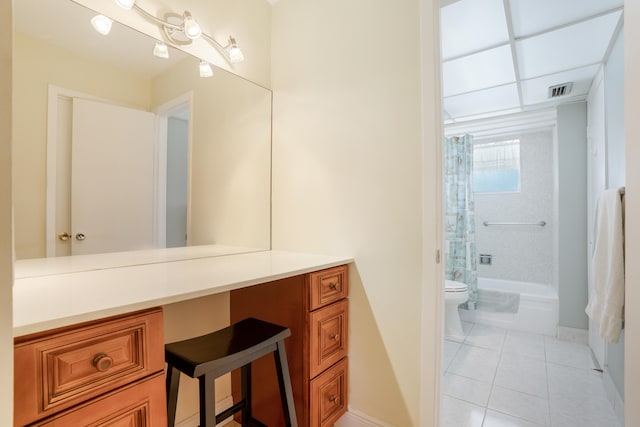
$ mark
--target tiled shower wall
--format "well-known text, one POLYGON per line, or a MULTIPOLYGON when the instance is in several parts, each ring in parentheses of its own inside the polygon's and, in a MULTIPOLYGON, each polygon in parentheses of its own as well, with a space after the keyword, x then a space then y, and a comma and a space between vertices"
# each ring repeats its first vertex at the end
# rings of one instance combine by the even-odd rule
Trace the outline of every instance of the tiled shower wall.
MULTIPOLYGON (((553 244, 554 216, 554 150, 552 129, 493 139, 497 141, 504 139, 520 139, 521 184, 520 192, 498 193, 475 193, 477 254, 492 254, 492 265, 481 265, 478 261, 478 276, 482 277, 548 284, 553 284, 554 267, 554 248, 553 244), (545 221, 547 226, 484 226, 483 221, 496 222, 532 222, 545 221)), ((482 142, 492 141, 483 138, 482 142)))

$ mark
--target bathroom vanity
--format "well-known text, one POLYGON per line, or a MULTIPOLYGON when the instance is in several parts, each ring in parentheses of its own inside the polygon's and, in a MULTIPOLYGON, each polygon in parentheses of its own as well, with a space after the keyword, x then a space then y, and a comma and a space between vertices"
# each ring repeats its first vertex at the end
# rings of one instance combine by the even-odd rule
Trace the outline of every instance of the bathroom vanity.
MULTIPOLYGON (((17 261, 14 290, 15 384, 15 425, 76 425, 79 419, 85 425, 90 414, 95 425, 111 425, 115 422, 136 426, 161 426, 166 425, 162 306, 208 295, 231 291, 231 322, 250 316, 278 321, 291 328, 293 335, 286 343, 300 425, 330 426, 346 409, 347 363, 347 299, 349 258, 276 251, 263 251, 222 256, 207 256, 207 247, 197 247, 200 256, 194 258, 189 248, 96 255, 17 261)), ((269 406, 269 398, 279 399, 278 394, 262 388, 261 375, 270 375, 272 360, 264 359, 255 368, 256 404, 269 406)))

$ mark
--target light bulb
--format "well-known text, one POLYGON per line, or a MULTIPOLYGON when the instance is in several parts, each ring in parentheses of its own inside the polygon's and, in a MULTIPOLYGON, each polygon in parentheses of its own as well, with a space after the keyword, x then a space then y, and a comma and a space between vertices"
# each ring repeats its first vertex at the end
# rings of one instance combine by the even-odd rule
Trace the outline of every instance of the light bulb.
POLYGON ((96 15, 91 19, 91 23, 95 30, 99 33, 103 35, 107 35, 110 31, 112 26, 113 21, 105 16, 103 15, 96 15))
POLYGON ((199 25, 188 11, 185 11, 183 17, 183 24, 184 32, 185 36, 191 39, 195 39, 201 36, 202 31, 199 25))
POLYGON ((228 49, 229 59, 231 63, 236 63, 241 62, 244 60, 244 56, 242 52, 239 47, 238 47, 234 38, 230 36, 229 41, 229 47, 228 49))
POLYGON ((169 53, 168 48, 166 44, 160 41, 156 41, 153 51, 153 55, 160 58, 169 58, 169 53))
POLYGON ((213 71, 210 64, 207 62, 203 60, 200 61, 199 69, 200 77, 212 77, 213 75, 213 71))
POLYGON ((135 0, 115 0, 116 3, 122 8, 126 10, 131 10, 135 2, 135 0))

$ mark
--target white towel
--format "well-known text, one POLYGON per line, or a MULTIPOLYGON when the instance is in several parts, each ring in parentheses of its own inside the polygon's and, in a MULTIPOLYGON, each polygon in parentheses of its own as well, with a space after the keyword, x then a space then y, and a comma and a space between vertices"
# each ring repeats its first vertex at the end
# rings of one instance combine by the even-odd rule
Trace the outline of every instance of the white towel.
POLYGON ((598 201, 596 221, 596 238, 592 261, 593 291, 585 311, 590 318, 600 326, 600 335, 604 340, 614 343, 618 341, 622 327, 624 303, 624 261, 623 210, 620 189, 611 189, 603 192, 598 201))

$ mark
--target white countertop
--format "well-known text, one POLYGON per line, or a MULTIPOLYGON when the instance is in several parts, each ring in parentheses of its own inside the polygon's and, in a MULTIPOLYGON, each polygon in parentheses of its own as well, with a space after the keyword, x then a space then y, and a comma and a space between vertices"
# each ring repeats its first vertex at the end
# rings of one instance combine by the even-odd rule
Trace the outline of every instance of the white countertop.
POLYGON ((280 251, 263 251, 216 256, 204 255, 205 248, 194 249, 200 256, 188 260, 183 256, 174 257, 179 251, 171 251, 171 259, 164 258, 167 250, 145 251, 149 254, 138 253, 128 263, 124 262, 121 254, 106 254, 87 258, 88 262, 65 260, 54 261, 50 259, 17 261, 13 295, 13 336, 19 336, 86 321, 219 293, 352 262, 353 258, 280 251), (111 255, 117 261, 112 268, 108 260, 111 255), (145 260, 155 260, 150 263, 140 263, 145 260), (70 269, 64 267, 65 262, 71 265, 70 269))

